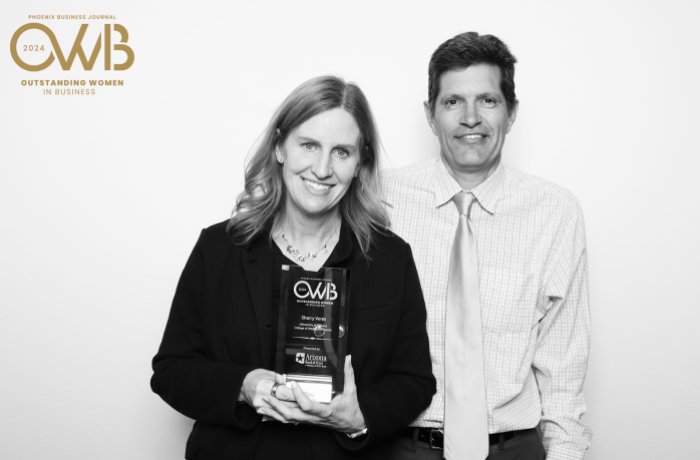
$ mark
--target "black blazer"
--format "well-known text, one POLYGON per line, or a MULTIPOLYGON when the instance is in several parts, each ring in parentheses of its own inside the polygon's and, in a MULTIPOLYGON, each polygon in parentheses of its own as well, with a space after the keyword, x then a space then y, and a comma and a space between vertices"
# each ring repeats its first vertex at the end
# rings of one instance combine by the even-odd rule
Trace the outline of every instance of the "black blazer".
POLYGON ((350 299, 348 347, 356 377, 358 400, 368 428, 368 435, 352 440, 334 430, 302 424, 296 426, 262 421, 260 416, 247 404, 236 402, 245 374, 256 368, 273 369, 273 317, 271 304, 273 251, 268 235, 259 237, 246 246, 236 245, 227 233, 224 221, 202 231, 180 278, 160 348, 153 360, 152 389, 175 409, 196 421, 187 443, 186 459, 239 459, 266 458, 303 459, 386 458, 391 439, 412 421, 428 406, 435 391, 435 380, 432 374, 427 334, 425 306, 410 247, 393 233, 377 234, 367 263, 347 226, 342 225, 340 240, 325 265, 350 268, 350 299))

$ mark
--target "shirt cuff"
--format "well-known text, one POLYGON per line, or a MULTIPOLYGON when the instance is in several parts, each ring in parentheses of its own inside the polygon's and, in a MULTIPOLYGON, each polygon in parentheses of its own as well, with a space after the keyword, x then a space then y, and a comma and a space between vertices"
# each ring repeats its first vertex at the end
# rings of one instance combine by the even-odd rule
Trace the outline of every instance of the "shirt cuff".
POLYGON ((572 449, 571 446, 559 445, 552 445, 547 451, 547 460, 582 460, 584 456, 585 451, 580 451, 572 449))

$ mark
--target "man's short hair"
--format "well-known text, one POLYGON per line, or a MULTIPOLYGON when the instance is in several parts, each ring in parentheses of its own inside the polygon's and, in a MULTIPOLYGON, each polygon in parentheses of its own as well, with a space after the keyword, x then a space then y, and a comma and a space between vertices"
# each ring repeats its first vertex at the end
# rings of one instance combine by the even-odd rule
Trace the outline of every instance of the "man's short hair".
POLYGON ((439 93, 441 76, 446 72, 452 70, 463 69, 476 64, 492 64, 499 67, 501 76, 500 88, 506 100, 507 107, 510 114, 518 101, 515 94, 514 71, 514 65, 517 61, 508 48, 500 39, 492 35, 480 35, 476 32, 465 32, 445 41, 433 52, 429 65, 429 102, 431 111, 434 115, 436 100, 439 93))

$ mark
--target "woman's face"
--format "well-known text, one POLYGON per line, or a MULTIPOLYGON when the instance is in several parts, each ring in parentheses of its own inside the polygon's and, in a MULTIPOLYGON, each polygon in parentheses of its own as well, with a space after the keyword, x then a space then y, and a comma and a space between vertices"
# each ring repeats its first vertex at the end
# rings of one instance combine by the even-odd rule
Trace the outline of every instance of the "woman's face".
POLYGON ((361 136, 359 128, 352 115, 342 108, 336 108, 321 113, 309 119, 290 132, 285 141, 276 152, 278 160, 283 163, 283 179, 286 189, 286 212, 293 215, 297 213, 305 217, 320 217, 336 211, 338 204, 349 188, 360 167, 360 151, 359 144, 361 136))

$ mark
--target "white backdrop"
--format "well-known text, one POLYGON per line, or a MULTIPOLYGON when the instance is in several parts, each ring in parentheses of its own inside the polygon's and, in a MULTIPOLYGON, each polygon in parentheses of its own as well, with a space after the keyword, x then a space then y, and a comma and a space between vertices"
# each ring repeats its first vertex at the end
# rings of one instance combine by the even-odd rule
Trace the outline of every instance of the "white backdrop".
POLYGON ((700 69, 697 62, 699 8, 691 1, 496 2, 450 0, 391 5, 365 1, 338 3, 317 0, 250 2, 164 2, 63 0, 3 2, 0 8, 0 331, 0 459, 182 459, 191 421, 172 410, 149 390, 150 360, 158 346, 178 276, 201 228, 227 218, 242 184, 244 157, 278 104, 300 81, 324 73, 339 74, 360 84, 373 106, 386 151, 385 166, 402 166, 436 153, 437 144, 424 121, 421 104, 427 93, 427 65, 431 51, 445 39, 468 29, 497 35, 507 42, 519 60, 516 73, 520 115, 506 143, 506 162, 570 188, 581 200, 587 220, 594 334, 586 392, 594 438, 588 460, 699 458, 700 448, 696 440, 700 362, 697 332, 700 215, 697 142, 700 69), (44 20, 67 51, 81 22, 89 23, 90 44, 104 22, 126 26, 135 64, 125 71, 62 71, 57 63, 39 73, 21 70, 12 59, 7 46, 14 31, 35 14, 113 14, 117 20, 44 20), (124 87, 98 88, 93 96, 45 95, 40 87, 21 86, 24 79, 96 78, 124 79, 124 87))

